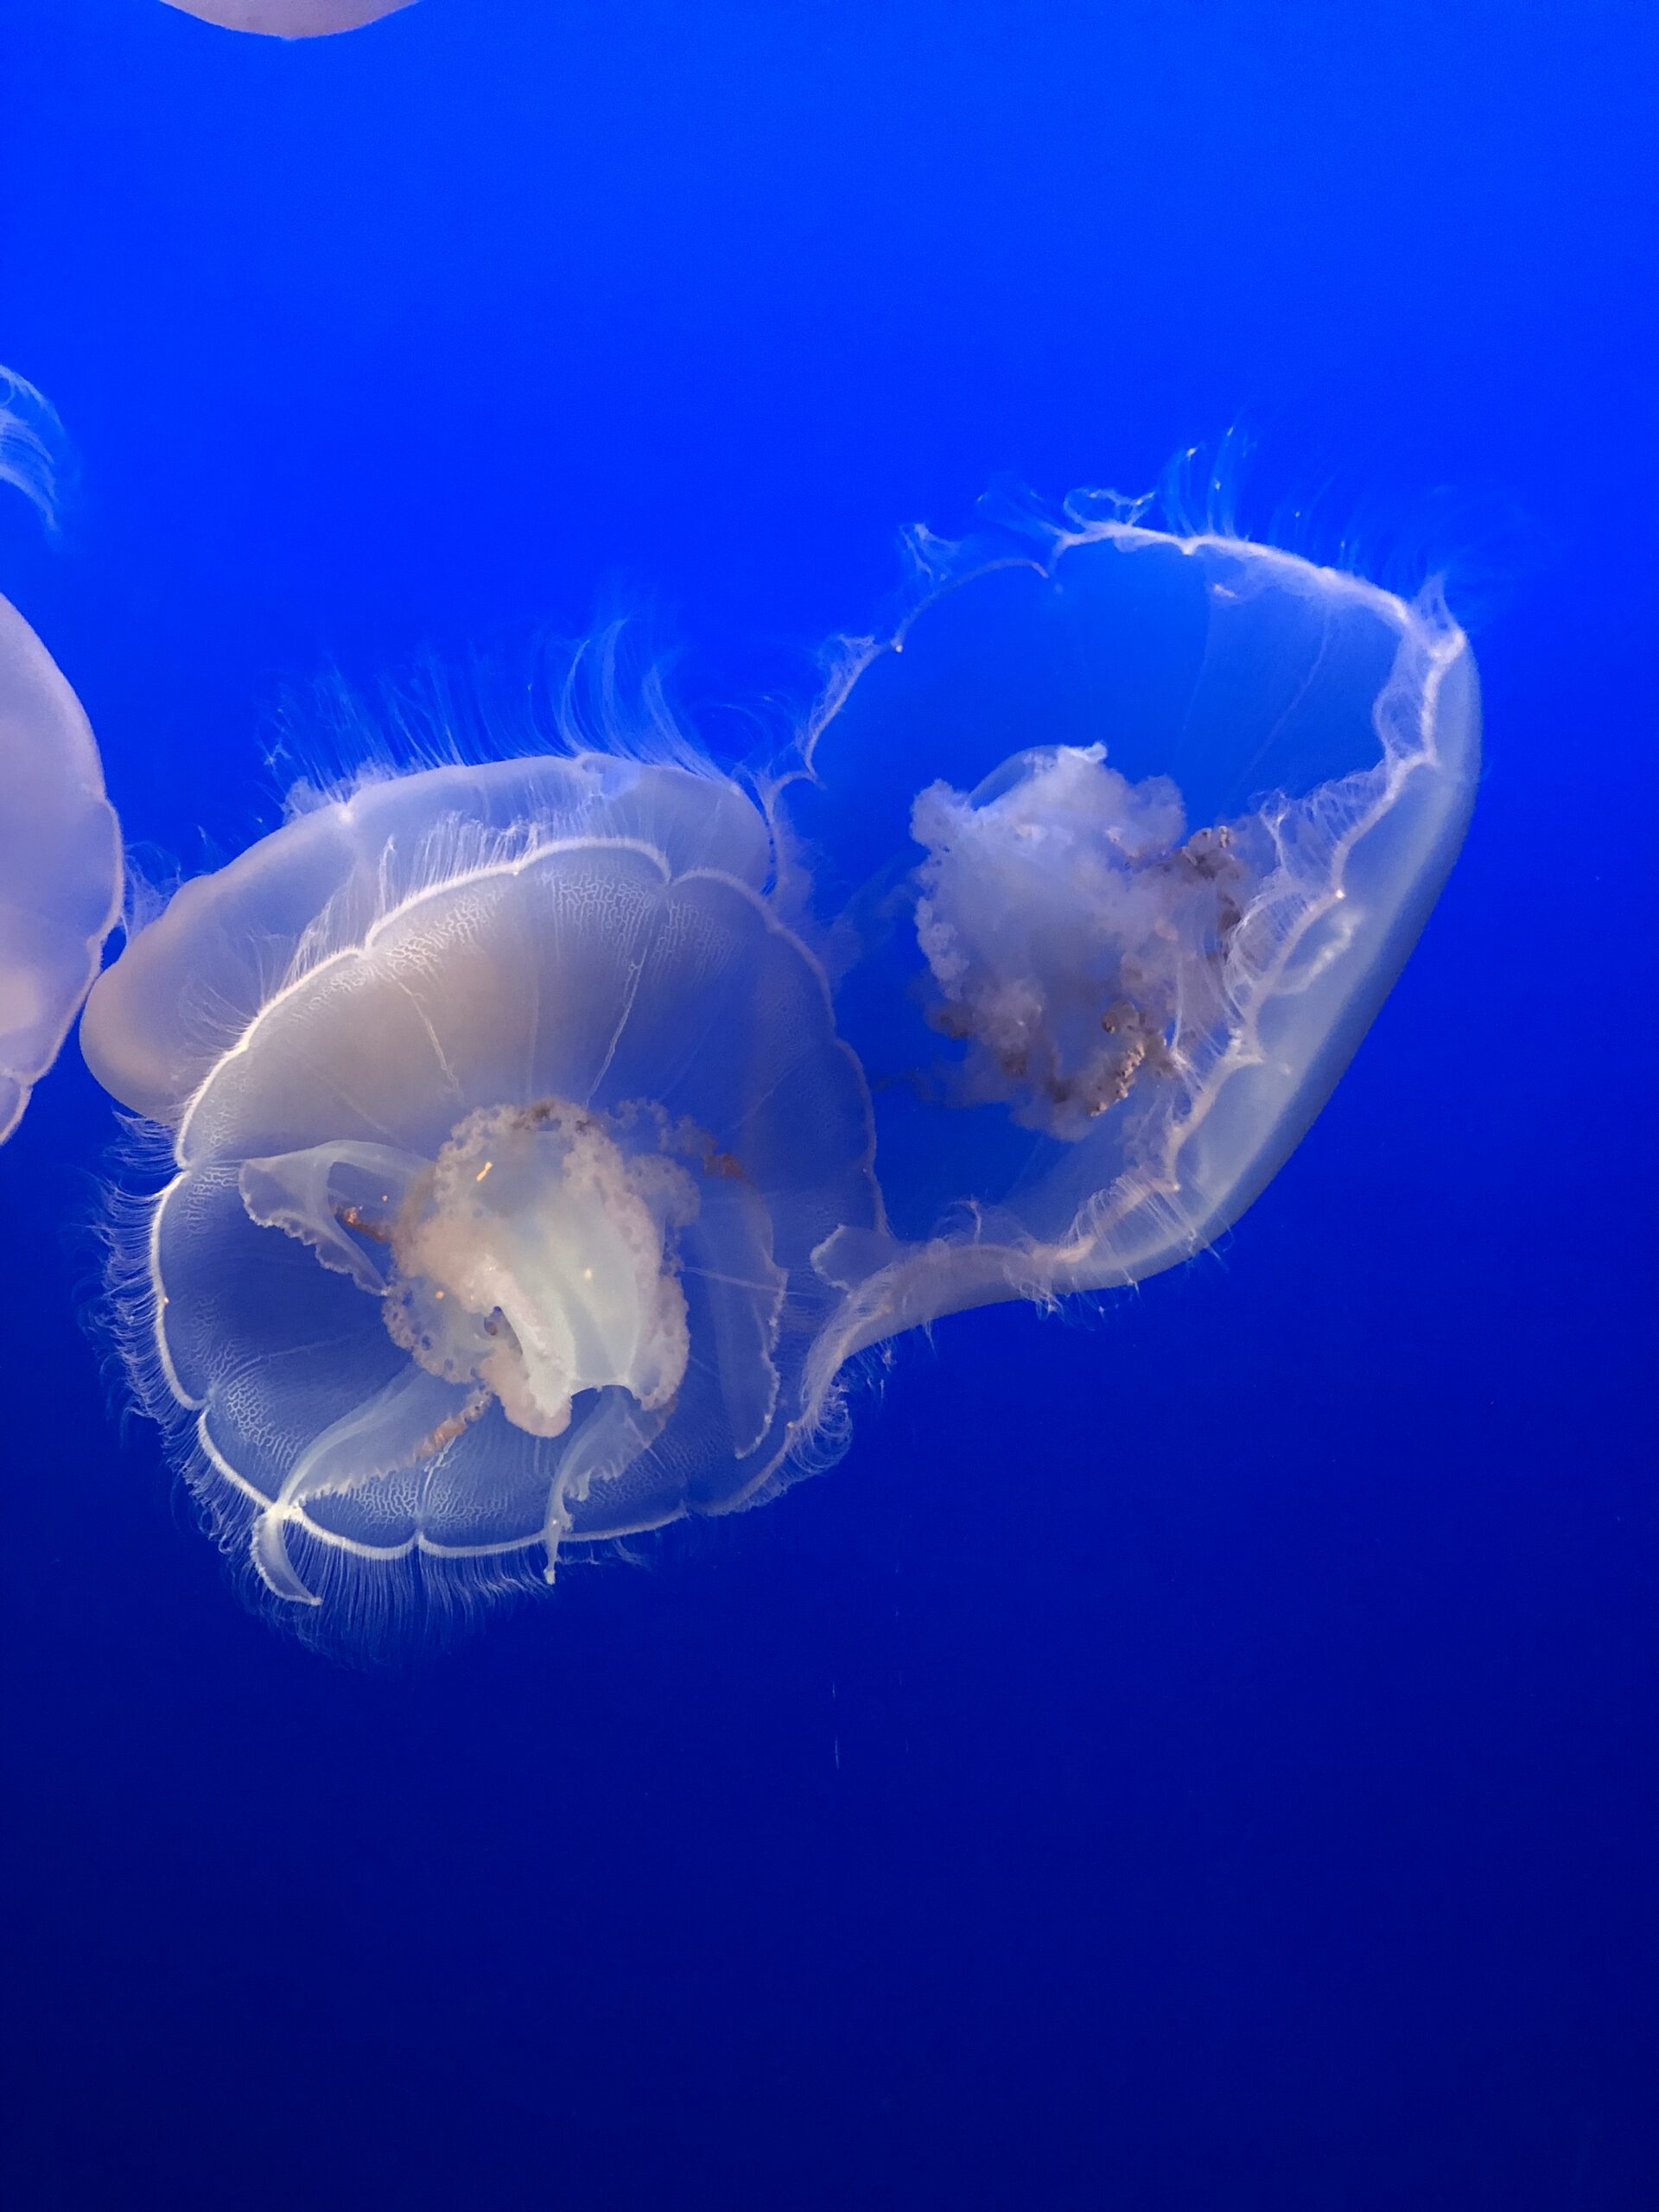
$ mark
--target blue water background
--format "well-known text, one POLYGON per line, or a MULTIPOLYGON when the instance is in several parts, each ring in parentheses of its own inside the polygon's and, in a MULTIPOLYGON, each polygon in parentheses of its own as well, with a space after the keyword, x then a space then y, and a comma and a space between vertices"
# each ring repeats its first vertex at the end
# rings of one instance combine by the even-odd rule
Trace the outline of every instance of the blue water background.
POLYGON ((120 1435, 77 1316, 97 1262, 83 1234, 111 1121, 72 1050, 0 1161, 4 2176, 16 2208, 543 2208, 568 2212, 1636 2212, 1659 2202, 1654 1202, 1656 780, 1659 17, 1646 4, 1197 0, 428 0, 377 31, 292 50, 215 33, 149 0, 0 0, 0 354, 56 399, 80 459, 59 544, 6 516, 3 577, 87 702, 131 836, 198 868, 273 823, 269 709, 291 683, 495 652, 633 603, 699 647, 706 689, 779 681, 798 646, 867 616, 893 578, 896 524, 960 525, 988 477, 1145 486, 1172 449, 1247 421, 1264 500, 1326 486, 1319 526, 1446 555, 1479 616, 1490 761, 1471 843, 1414 961, 1319 1125, 1223 1253, 1078 1325, 994 1310, 908 1346, 841 1467, 769 1510, 645 1546, 645 1565, 575 1572, 431 1669, 370 1675, 327 1664, 244 1611, 142 1426, 120 1435))

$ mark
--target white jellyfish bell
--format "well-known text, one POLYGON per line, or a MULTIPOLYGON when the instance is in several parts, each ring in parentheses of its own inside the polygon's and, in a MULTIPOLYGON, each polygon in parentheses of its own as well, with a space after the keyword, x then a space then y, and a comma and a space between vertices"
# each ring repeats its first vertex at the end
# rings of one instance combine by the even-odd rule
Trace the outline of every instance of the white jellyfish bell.
POLYGON ((775 908, 769 826, 746 792, 683 747, 679 760, 599 753, 443 765, 366 782, 290 820, 222 871, 186 885, 128 947, 93 992, 82 1036, 92 1069, 119 1100, 166 1130, 172 1175, 144 1220, 126 1334, 141 1393, 185 1427, 188 1472, 271 1594, 359 1621, 392 1612, 415 1581, 442 1597, 546 1573, 563 1547, 741 1506, 778 1485, 804 1440, 802 1373, 836 1293, 811 1255, 843 1224, 880 1232, 868 1102, 859 1065, 838 1039, 823 971, 775 908))
POLYGON ((165 0, 165 3, 210 23, 237 31, 292 40, 327 35, 362 27, 411 5, 413 0, 165 0))
POLYGON ((1242 1214, 1305 1134, 1402 969, 1461 844, 1477 785, 1480 714, 1472 653, 1433 586, 1408 601, 1345 573, 1185 518, 1153 528, 1147 502, 1078 493, 1056 518, 1015 512, 963 544, 916 538, 916 581, 893 624, 832 654, 829 689, 805 730, 799 778, 784 796, 814 855, 836 857, 839 883, 816 887, 821 906, 843 906, 838 1014, 873 1086, 887 1231, 847 1229, 818 1255, 847 1293, 812 1354, 808 1401, 859 1348, 950 1312, 1012 1296, 1043 1300, 1135 1282, 1192 1256, 1242 1214))
MULTIPOLYGON (((81 705, 33 629, 9 601, 0 597, 0 1142, 15 1131, 35 1084, 54 1061, 90 985, 120 906, 121 864, 118 826, 105 792, 97 747, 81 705)), ((51 524, 54 511, 54 467, 61 435, 55 415, 41 394, 20 378, 0 370, 0 480, 21 491, 51 524)))

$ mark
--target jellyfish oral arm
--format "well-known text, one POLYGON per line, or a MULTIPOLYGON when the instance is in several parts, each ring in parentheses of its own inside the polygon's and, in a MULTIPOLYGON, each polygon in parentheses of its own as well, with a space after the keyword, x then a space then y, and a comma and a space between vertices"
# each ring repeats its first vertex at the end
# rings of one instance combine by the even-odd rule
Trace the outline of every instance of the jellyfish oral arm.
POLYGON ((360 1489, 363 1484, 421 1465, 435 1456, 485 1403, 485 1392, 468 1393, 411 1365, 383 1390, 324 1431, 299 1459, 278 1494, 257 1516, 251 1536, 253 1562, 273 1596, 292 1602, 315 1605, 319 1599, 294 1569, 288 1547, 288 1529, 308 1500, 360 1489))
POLYGON ((683 1376, 690 1347, 671 1233, 696 1213, 696 1192, 683 1171, 659 1154, 631 1160, 598 1116, 560 1101, 524 1109, 485 1109, 468 1117, 410 1193, 393 1237, 395 1265, 406 1292, 388 1310, 395 1337, 434 1372, 486 1383, 514 1425, 544 1438, 564 1434, 578 1394, 620 1386, 649 1413, 671 1402, 683 1376))
POLYGON ((347 1491, 436 1459, 492 1402, 514 1427, 543 1440, 565 1439, 580 1401, 585 1411, 559 1460, 543 1526, 550 1569, 575 1503, 623 1470, 658 1433, 684 1375, 690 1348, 673 1239, 697 1214, 696 1192, 686 1171, 656 1148, 631 1158, 601 1116, 550 1099, 525 1109, 482 1109, 467 1116, 430 1164, 389 1147, 346 1142, 245 1164, 238 1179, 250 1219, 308 1245, 321 1264, 380 1300, 386 1328, 410 1363, 391 1383, 319 1436, 302 1454, 258 1524, 253 1554, 271 1592, 290 1599, 307 1593, 289 1558, 283 1530, 308 1499, 347 1491))

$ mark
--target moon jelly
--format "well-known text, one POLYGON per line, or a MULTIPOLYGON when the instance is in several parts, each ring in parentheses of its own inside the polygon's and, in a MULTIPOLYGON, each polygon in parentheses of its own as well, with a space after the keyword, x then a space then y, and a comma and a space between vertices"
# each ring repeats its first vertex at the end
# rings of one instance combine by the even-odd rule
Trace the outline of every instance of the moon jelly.
POLYGON ((747 1504, 777 1484, 802 1430, 805 1357, 836 1296, 811 1255, 843 1224, 880 1231, 868 1097, 858 1064, 838 1039, 823 971, 773 907, 768 824, 747 796, 710 770, 589 753, 428 769, 376 782, 290 821, 219 873, 187 885, 106 974, 90 1002, 83 1043, 94 1072, 119 1099, 168 1131, 174 1166, 139 1252, 138 1371, 151 1405, 184 1417, 192 1475, 275 1596, 372 1613, 391 1563, 416 1556, 427 1579, 468 1587, 467 1562, 556 1558, 560 1547, 747 1504))
MULTIPOLYGON (((53 1064, 86 995, 119 907, 121 873, 119 830, 106 798, 93 734, 75 696, 34 631, 9 601, 0 597, 0 1142, 15 1130, 34 1085, 53 1064)), ((0 480, 22 491, 50 522, 54 511, 53 467, 60 432, 51 407, 33 387, 0 370, 0 480)))
POLYGON ((815 851, 840 863, 842 1032, 863 1059, 877 1104, 878 1161, 892 1224, 883 1236, 849 1227, 818 1255, 848 1294, 814 1351, 810 1386, 823 1389, 849 1352, 946 1313, 1007 1297, 1048 1299, 1135 1282, 1192 1256, 1235 1221, 1279 1168, 1322 1105, 1402 966, 1461 844, 1477 785, 1479 714, 1472 654, 1433 588, 1409 601, 1346 574, 1211 527, 1152 528, 1147 503, 1084 493, 1054 518, 1015 516, 963 544, 915 538, 916 582, 881 637, 844 644, 804 740, 796 807, 815 851))
POLYGON ((166 0, 166 3, 213 24, 239 31, 290 39, 320 36, 361 27, 412 4, 412 0, 166 0))

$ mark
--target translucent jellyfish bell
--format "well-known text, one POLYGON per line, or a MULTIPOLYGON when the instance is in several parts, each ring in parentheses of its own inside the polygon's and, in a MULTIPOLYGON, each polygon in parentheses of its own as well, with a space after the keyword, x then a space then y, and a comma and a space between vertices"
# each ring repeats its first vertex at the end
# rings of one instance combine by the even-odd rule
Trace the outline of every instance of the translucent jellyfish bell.
POLYGON ((846 645, 805 740, 814 778, 785 793, 815 860, 821 911, 842 903, 840 1015, 873 1086, 889 1236, 848 1230, 819 1255, 848 1293, 813 1356, 812 1388, 860 1347, 948 1312, 1010 1296, 1044 1298, 1136 1281, 1201 1250, 1262 1192, 1317 1114, 1402 968, 1459 848, 1477 785, 1479 715, 1469 646, 1433 589, 1409 602, 1349 575, 1214 530, 1148 527, 1144 509, 1099 494, 1074 497, 1058 520, 1018 519, 964 545, 918 539, 917 587, 885 637, 846 645))
MULTIPOLYGON (((0 1142, 15 1130, 34 1085, 54 1062, 98 968, 103 944, 118 915, 121 887, 120 839, 115 816, 106 798, 93 734, 75 696, 34 631, 10 603, 0 597, 0 1142)), ((53 461, 60 434, 49 404, 31 386, 0 370, 0 480, 23 492, 50 521, 53 512, 53 461)))
POLYGON ((857 1063, 837 1039, 823 974, 773 906, 769 828, 745 792, 709 769, 589 753, 428 769, 373 783, 294 819, 219 873, 186 885, 100 981, 82 1030, 90 1065, 116 1096, 167 1130, 175 1170, 131 1257, 138 1286, 129 1349, 149 1403, 184 1423, 190 1471, 277 1598, 383 1611, 395 1561, 470 1562, 552 1561, 561 1546, 740 1506, 775 1486, 804 1433, 803 1367, 835 1296, 810 1255, 842 1224, 880 1230, 868 1097, 857 1063))
POLYGON ((412 0, 166 0, 166 3, 213 24, 239 31, 290 39, 320 36, 361 27, 412 4, 412 0))

